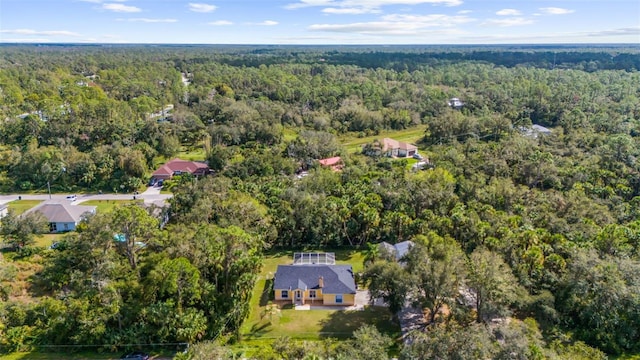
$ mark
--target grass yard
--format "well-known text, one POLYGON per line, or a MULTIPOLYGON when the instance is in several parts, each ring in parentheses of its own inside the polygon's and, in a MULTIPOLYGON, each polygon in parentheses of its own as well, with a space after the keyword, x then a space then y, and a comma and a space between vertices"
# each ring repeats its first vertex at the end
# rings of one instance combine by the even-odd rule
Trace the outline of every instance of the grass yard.
POLYGON ((298 134, 296 130, 291 128, 284 128, 283 131, 283 140, 286 141, 291 141, 297 138, 298 134))
MULTIPOLYGON (((280 311, 279 316, 275 316, 271 319, 261 316, 269 300, 273 298, 271 287, 273 277, 279 264, 291 264, 293 252, 281 252, 266 256, 262 269, 252 295, 250 315, 241 328, 242 340, 241 346, 259 345, 267 339, 273 339, 282 336, 288 336, 294 339, 319 340, 323 338, 349 338, 354 330, 365 324, 375 325, 380 331, 396 338, 400 331, 398 325, 391 321, 391 315, 387 308, 369 307, 362 311, 318 310, 298 311, 286 306, 280 311)), ((351 264, 356 273, 363 271, 363 260, 364 254, 360 251, 335 251, 337 264, 351 264)))
POLYGON ((36 237, 35 242, 35 246, 40 247, 48 248, 49 247, 55 242, 60 240, 64 235, 65 234, 59 233, 55 234, 43 234, 36 237))
POLYGON ((85 206, 96 206, 96 213, 106 213, 112 211, 115 207, 135 203, 142 203, 144 200, 91 200, 80 203, 80 205, 85 206))
MULTIPOLYGON (((181 150, 175 157, 179 158, 183 160, 194 161, 203 161, 206 159, 206 155, 204 147, 200 146, 193 148, 188 148, 182 145, 181 150)), ((169 160, 171 159, 167 159, 167 161, 169 160)))
POLYGON ((7 204, 9 209, 12 210, 14 214, 19 215, 36 206, 42 202, 41 200, 17 200, 10 202, 7 204))
POLYGON ((411 143, 416 143, 424 134, 427 125, 420 125, 409 129, 384 131, 377 135, 369 136, 360 138, 353 135, 343 136, 339 138, 341 144, 344 146, 348 153, 352 153, 359 152, 364 144, 370 143, 377 139, 381 139, 386 137, 393 138, 394 140, 411 143))

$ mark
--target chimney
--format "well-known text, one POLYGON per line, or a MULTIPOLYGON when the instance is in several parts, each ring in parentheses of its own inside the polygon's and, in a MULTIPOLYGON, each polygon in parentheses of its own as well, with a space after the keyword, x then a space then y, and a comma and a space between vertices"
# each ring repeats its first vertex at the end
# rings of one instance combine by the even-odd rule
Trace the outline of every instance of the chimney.
POLYGON ((324 286, 324 281, 323 276, 320 276, 318 280, 319 288, 323 288, 324 286))

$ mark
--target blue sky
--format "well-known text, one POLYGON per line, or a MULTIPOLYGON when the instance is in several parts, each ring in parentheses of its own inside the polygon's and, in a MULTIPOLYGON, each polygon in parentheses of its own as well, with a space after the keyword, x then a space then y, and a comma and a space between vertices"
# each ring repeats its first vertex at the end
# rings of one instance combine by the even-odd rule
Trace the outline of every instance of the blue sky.
POLYGON ((246 44, 491 44, 514 43, 640 43, 640 0, 358 0, 278 0, 274 1, 238 0, 0 0, 0 42, 56 42, 246 44))

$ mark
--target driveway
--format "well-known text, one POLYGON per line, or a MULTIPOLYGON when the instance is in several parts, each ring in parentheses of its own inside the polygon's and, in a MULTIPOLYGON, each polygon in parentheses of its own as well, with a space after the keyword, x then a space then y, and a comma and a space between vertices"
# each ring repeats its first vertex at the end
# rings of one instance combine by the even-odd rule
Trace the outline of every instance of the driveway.
POLYGON ((139 195, 143 196, 156 195, 160 195, 161 193, 161 187, 149 186, 144 192, 139 195))

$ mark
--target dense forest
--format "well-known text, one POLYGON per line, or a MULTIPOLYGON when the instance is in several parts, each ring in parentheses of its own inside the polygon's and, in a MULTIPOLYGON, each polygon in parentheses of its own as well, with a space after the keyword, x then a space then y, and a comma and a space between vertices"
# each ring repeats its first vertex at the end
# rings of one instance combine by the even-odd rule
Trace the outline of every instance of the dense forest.
POLYGON ((325 344, 279 339, 261 353, 264 358, 312 358, 385 359, 390 348, 401 358, 591 359, 640 352, 640 50, 636 47, 499 47, 421 48, 326 47, 68 46, 1 46, 0 58, 0 189, 6 193, 41 191, 49 184, 54 191, 134 191, 143 189, 151 172, 165 160, 190 151, 201 153, 215 174, 204 178, 181 177, 169 183, 171 221, 161 230, 156 219, 135 205, 91 217, 75 232, 67 234, 56 249, 29 247, 0 256, 0 350, 13 351, 46 345, 94 345, 109 349, 137 343, 197 343, 185 357, 232 356, 232 344, 241 341, 238 331, 249 311, 249 298, 266 251, 300 249, 362 249, 368 256, 361 282, 396 311, 410 298, 426 312, 427 324, 403 347, 365 326, 349 340, 325 344), (343 139, 374 136, 411 128, 425 129, 417 144, 433 165, 422 171, 412 171, 407 160, 363 155, 345 148, 343 139), (416 244, 402 266, 377 253, 375 243, 411 240, 416 244), (11 284, 22 263, 27 262, 36 270, 31 280, 40 291, 25 301, 11 284), (340 155, 346 166, 339 172, 320 167, 315 160, 340 155), (551 128, 552 134, 533 136, 521 130, 535 124, 551 128), (462 109, 453 109, 446 102, 454 96, 464 101, 462 109), (114 245, 113 234, 124 234, 126 241, 114 245), (465 292, 476 294, 470 303, 462 299, 465 292), (295 177, 303 169, 309 176, 295 177))

